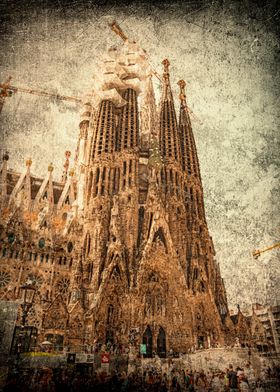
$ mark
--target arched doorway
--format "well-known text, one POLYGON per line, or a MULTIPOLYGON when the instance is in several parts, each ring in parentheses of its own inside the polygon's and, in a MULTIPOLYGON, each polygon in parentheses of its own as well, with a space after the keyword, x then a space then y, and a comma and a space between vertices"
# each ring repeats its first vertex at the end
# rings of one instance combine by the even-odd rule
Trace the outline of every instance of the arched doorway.
POLYGON ((152 334, 150 326, 147 326, 147 327, 143 335, 143 344, 146 344, 146 354, 144 354, 144 357, 149 358, 153 357, 152 356, 153 342, 152 334))
POLYGON ((157 353, 160 358, 165 358, 166 356, 166 337, 164 329, 161 327, 160 327, 157 339, 157 353))

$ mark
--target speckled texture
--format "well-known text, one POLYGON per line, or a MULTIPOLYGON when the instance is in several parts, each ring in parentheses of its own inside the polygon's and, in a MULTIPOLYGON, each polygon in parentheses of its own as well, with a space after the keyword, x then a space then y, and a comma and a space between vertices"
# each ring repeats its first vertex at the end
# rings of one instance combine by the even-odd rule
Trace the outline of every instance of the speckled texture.
MULTIPOLYGON (((165 3, 156 8, 149 4, 124 6, 119 1, 105 5, 101 2, 75 1, 67 4, 57 0, 56 6, 49 6, 47 1, 21 2, 5 0, 1 2, 2 30, 1 82, 12 74, 12 85, 46 90, 66 95, 81 96, 93 88, 98 58, 107 46, 118 44, 119 40, 107 25, 115 18, 128 36, 141 44, 148 52, 157 71, 162 72, 161 60, 166 57, 172 62, 170 69, 174 95, 178 94, 177 81, 182 78, 187 81, 187 98, 189 106, 194 113, 192 120, 199 156, 204 190, 207 220, 226 285, 230 307, 240 304, 243 309, 253 302, 275 302, 280 296, 280 277, 279 250, 268 251, 257 260, 252 259, 252 250, 262 248, 279 241, 280 232, 279 211, 279 98, 279 44, 277 40, 277 25, 280 15, 275 1, 253 6, 249 1, 198 2, 165 3)), ((6 100, 1 117, 0 147, 10 152, 10 166, 19 171, 23 171, 25 158, 31 156, 33 160, 32 171, 39 175, 45 175, 48 163, 53 162, 55 166, 55 178, 61 178, 65 149, 71 149, 73 158, 78 133, 79 107, 72 103, 56 102, 46 98, 19 93, 6 100)), ((159 85, 155 83, 157 98, 160 94, 159 85)))

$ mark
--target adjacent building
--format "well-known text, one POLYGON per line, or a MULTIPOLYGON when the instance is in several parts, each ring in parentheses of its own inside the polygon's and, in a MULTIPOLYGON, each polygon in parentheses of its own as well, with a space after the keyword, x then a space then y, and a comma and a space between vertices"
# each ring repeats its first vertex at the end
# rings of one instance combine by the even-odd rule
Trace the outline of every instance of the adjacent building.
POLYGON ((269 349, 269 351, 280 353, 280 305, 271 306, 263 305, 257 303, 253 305, 253 310, 256 315, 261 322, 265 330, 269 349))

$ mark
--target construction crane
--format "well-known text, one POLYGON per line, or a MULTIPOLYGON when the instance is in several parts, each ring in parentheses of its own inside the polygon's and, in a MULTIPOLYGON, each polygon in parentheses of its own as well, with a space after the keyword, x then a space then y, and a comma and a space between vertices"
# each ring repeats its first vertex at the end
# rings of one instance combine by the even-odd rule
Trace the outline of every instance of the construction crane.
MULTIPOLYGON (((110 25, 112 31, 117 35, 125 42, 129 39, 118 24, 117 23, 116 21, 113 21, 110 25)), ((163 83, 161 76, 158 73, 155 69, 151 62, 151 60, 147 53, 145 49, 141 49, 144 51, 146 59, 147 59, 151 68, 152 73, 154 74, 161 83, 163 83)), ((199 121, 200 124, 202 124, 201 120, 199 120, 199 119, 187 105, 186 108, 190 115, 192 115, 194 119, 199 121)))
POLYGON ((10 75, 7 80, 3 83, 0 83, 0 112, 1 114, 2 110, 5 100, 7 97, 11 97, 13 94, 18 92, 25 93, 54 98, 58 100, 68 101, 72 102, 81 103, 84 101, 82 99, 77 97, 67 96, 62 95, 48 92, 42 90, 38 90, 29 88, 16 87, 11 85, 10 82, 12 78, 10 75))
MULTIPOLYGON (((124 42, 128 40, 128 38, 125 34, 121 28, 117 23, 116 21, 113 21, 110 25, 112 31, 116 33, 124 42)), ((151 69, 153 74, 162 82, 162 80, 160 76, 151 64, 150 65, 151 69)), ((147 53, 144 49, 142 49, 144 51, 147 61, 148 59, 150 63, 151 61, 147 53)))
POLYGON ((257 250, 253 251, 252 256, 256 259, 263 253, 276 248, 280 248, 280 242, 265 248, 261 250, 257 250))

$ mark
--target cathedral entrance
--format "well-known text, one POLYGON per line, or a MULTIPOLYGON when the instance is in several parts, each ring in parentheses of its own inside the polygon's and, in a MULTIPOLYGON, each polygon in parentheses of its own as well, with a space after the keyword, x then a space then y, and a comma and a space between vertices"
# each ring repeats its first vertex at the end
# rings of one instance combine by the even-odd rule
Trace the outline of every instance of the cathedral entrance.
POLYGON ((165 358, 166 356, 166 337, 164 329, 161 327, 160 327, 157 339, 157 353, 160 358, 165 358))
POLYGON ((153 341, 152 334, 150 326, 147 326, 147 327, 143 335, 143 344, 147 345, 146 346, 146 354, 144 354, 145 359, 146 358, 150 358, 152 357, 153 341))

